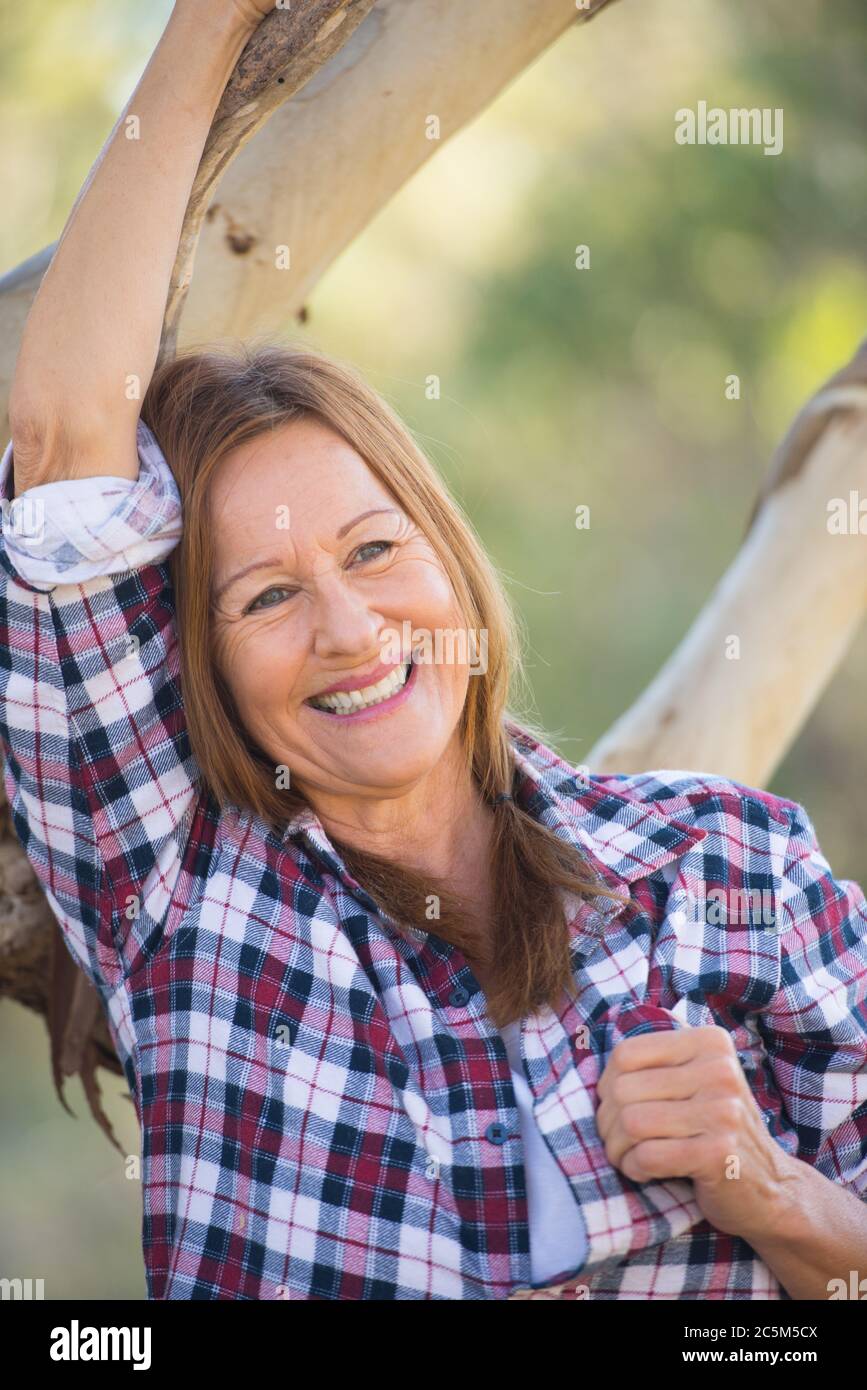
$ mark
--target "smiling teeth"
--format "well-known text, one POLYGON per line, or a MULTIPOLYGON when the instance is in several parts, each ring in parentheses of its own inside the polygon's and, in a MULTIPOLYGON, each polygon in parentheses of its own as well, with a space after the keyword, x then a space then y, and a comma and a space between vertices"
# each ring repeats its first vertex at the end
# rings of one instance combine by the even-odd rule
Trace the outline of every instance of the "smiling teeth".
POLYGON ((336 714, 349 714, 375 705, 389 698, 406 683, 412 663, 408 661, 406 665, 397 667, 390 675, 375 685, 356 690, 333 693, 312 699, 310 703, 316 708, 320 708, 336 714))

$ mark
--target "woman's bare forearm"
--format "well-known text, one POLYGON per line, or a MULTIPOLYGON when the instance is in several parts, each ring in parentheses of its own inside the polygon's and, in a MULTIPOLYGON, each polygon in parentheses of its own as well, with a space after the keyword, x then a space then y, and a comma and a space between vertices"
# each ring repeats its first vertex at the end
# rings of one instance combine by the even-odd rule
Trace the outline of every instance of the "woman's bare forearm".
POLYGON ((861 1281, 867 1278, 867 1204, 851 1189, 839 1185, 801 1160, 787 1154, 786 1159, 793 1181, 786 1186, 785 1205, 768 1221, 767 1234, 749 1235, 749 1243, 772 1271, 792 1299, 815 1300, 833 1298, 864 1297, 857 1290, 863 1287, 861 1281))
POLYGON ((179 1, 141 79, 84 185, 35 299, 25 327, 9 401, 17 490, 59 478, 113 474, 135 478, 139 470, 134 437, 142 399, 155 367, 168 288, 189 195, 213 115, 232 70, 256 23, 220 0, 207 5, 179 1))

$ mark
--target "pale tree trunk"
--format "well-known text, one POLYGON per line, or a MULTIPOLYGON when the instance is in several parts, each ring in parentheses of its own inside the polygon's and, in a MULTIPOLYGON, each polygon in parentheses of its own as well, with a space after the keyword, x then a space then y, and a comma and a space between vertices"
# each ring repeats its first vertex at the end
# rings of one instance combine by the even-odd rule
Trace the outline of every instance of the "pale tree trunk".
POLYGON ((867 608, 867 563, 856 515, 858 500, 867 490, 867 340, 853 357, 800 412, 775 456, 740 549, 680 645, 647 688, 589 752, 591 770, 633 772, 652 768, 707 770, 759 787, 767 782, 802 727, 858 630, 867 608), (847 516, 842 526, 836 520, 843 507, 847 516))
MULTIPOLYGON (((161 357, 191 346, 284 331, 324 271, 420 166, 571 25, 592 18, 609 0, 533 0, 318 0, 301 10, 274 11, 247 46, 217 112, 193 191, 168 299, 161 357)), ((592 751, 590 767, 626 771, 661 766, 708 769, 760 785, 779 762, 844 653, 867 602, 864 567, 852 538, 830 535, 825 524, 827 500, 865 483, 865 427, 856 418, 867 394, 867 356, 862 352, 799 417, 777 454, 744 544, 687 638, 645 693, 592 751), (804 650, 805 613, 812 633, 809 652, 804 650), (731 637, 740 639, 739 657, 731 657, 731 637)), ((120 1070, 95 993, 74 963, 10 824, 6 804, 0 805, 0 992, 45 1014, 49 1024, 55 1084, 78 1072, 82 1077, 92 1112, 110 1134, 99 1105, 96 1066, 120 1070)), ((23 322, 53 250, 49 247, 0 281, 0 424, 8 438, 6 403, 23 322)))

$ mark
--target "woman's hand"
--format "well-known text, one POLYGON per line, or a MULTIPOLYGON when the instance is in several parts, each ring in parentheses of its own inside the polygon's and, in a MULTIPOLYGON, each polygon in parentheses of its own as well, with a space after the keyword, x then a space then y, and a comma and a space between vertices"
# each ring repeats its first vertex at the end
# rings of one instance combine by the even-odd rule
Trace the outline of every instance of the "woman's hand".
MULTIPOLYGON (((266 15, 277 7, 274 0, 227 0, 230 6, 241 13, 242 18, 246 19, 253 27, 257 26, 266 15)), ((289 8, 288 3, 282 8, 289 8)))
POLYGON ((767 1133, 763 1117, 750 1090, 730 1035, 720 1026, 707 1026, 652 1033, 622 1040, 614 1048, 598 1084, 597 1126, 611 1164, 634 1182, 686 1177, 694 1181, 695 1199, 705 1219, 722 1232, 748 1239, 775 1232, 787 1208, 790 1191, 797 1186, 800 1162, 786 1153, 767 1133))
POLYGON ((242 27, 250 30, 257 29, 267 14, 276 9, 275 0, 175 0, 175 11, 197 15, 206 22, 215 22, 219 25, 240 23, 242 27))

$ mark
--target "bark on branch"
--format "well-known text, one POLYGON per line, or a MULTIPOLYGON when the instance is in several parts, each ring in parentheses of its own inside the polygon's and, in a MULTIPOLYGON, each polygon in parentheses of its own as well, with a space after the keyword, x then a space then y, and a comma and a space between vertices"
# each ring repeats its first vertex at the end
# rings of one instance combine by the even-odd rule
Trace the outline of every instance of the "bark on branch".
POLYGON ((347 40, 372 8, 375 0, 308 0, 307 5, 272 11, 252 35, 241 56, 217 109, 192 189, 168 296, 159 360, 171 359, 176 353, 179 324, 193 272, 195 254, 204 216, 223 172, 277 108, 297 92, 320 69, 347 40))

